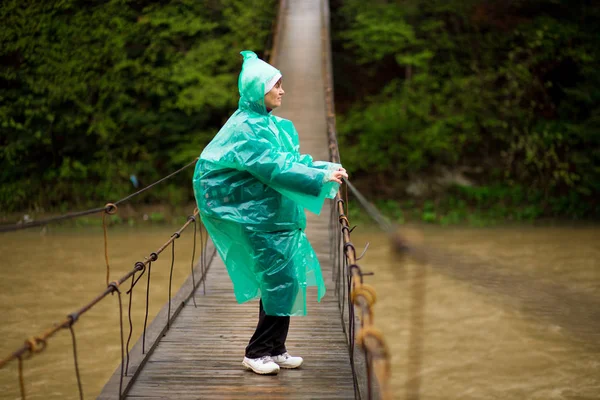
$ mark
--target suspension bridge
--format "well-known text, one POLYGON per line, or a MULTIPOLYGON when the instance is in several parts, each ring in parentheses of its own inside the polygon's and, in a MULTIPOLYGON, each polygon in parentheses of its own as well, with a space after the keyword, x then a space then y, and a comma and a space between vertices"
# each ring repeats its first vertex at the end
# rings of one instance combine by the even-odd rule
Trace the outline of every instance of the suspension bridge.
MULTIPOLYGON (((260 376, 243 370, 241 363, 244 349, 257 321, 257 303, 253 302, 240 305, 236 303, 227 272, 212 243, 205 235, 196 210, 188 217, 187 222, 158 249, 139 262, 124 276, 111 281, 108 248, 109 229, 104 218, 106 289, 90 301, 41 334, 30 336, 21 347, 0 361, 0 368, 17 363, 21 398, 26 399, 27 385, 22 376, 28 358, 43 351, 51 337, 61 330, 69 330, 72 338, 75 373, 77 377, 79 397, 84 398, 78 365, 75 326, 89 309, 112 294, 118 298, 121 339, 121 362, 99 395, 99 399, 151 398, 156 399, 217 399, 252 398, 297 399, 313 398, 326 399, 391 399, 388 383, 390 375, 389 357, 384 338, 374 325, 372 306, 376 300, 375 290, 366 283, 367 278, 357 263, 356 251, 351 241, 351 226, 347 216, 347 203, 339 193, 334 201, 329 202, 320 216, 309 214, 306 232, 321 263, 328 293, 321 303, 309 302, 307 317, 293 319, 287 343, 291 351, 304 357, 306 361, 301 370, 283 371, 275 377, 260 376), (169 280, 169 300, 151 322, 147 320, 152 263, 171 249, 172 261, 175 256, 175 242, 187 229, 193 229, 194 241, 189 277, 177 292, 172 294, 169 280), (138 298, 145 297, 146 317, 142 336, 132 344, 131 308, 134 291, 138 298), (122 296, 130 296, 129 311, 122 306, 122 296), (196 260, 196 236, 200 236, 200 255, 196 260)), ((339 162, 335 125, 329 30, 329 5, 327 0, 282 1, 275 26, 270 62, 283 72, 288 95, 279 115, 294 122, 300 134, 301 151, 312 155, 315 159, 339 162)), ((101 207, 15 227, 1 227, 0 231, 25 228, 95 213, 105 216, 118 212, 118 205, 193 165, 195 160, 169 176, 125 198, 101 207)))

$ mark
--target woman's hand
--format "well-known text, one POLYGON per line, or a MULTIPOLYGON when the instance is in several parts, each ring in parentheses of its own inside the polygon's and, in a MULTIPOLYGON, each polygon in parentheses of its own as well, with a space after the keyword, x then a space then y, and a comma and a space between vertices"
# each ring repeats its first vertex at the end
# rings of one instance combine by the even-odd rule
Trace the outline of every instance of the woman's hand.
POLYGON ((338 170, 334 171, 329 179, 330 181, 334 181, 340 184, 342 183, 342 178, 348 178, 348 175, 346 171, 342 166, 338 170))

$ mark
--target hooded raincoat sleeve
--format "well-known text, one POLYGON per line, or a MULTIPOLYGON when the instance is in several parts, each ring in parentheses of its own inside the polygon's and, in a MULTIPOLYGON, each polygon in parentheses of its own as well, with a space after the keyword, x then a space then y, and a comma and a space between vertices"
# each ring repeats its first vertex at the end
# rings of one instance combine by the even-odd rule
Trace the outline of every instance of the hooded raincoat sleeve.
POLYGON ((298 133, 295 127, 291 121, 282 119, 278 119, 279 124, 281 125, 283 130, 288 133, 288 136, 290 140, 294 150, 298 155, 298 162, 307 166, 314 168, 325 170, 328 174, 328 178, 331 178, 332 172, 338 170, 341 166, 341 164, 323 161, 314 161, 312 156, 308 154, 301 154, 300 151, 299 138, 298 133))
POLYGON ((248 137, 240 142, 236 148, 236 163, 240 169, 248 171, 260 181, 295 201, 299 205, 316 214, 320 214, 325 199, 334 197, 337 192, 339 185, 329 180, 331 176, 329 165, 336 165, 331 163, 320 168, 313 165, 312 158, 302 157, 298 154, 278 147, 266 137, 248 137))

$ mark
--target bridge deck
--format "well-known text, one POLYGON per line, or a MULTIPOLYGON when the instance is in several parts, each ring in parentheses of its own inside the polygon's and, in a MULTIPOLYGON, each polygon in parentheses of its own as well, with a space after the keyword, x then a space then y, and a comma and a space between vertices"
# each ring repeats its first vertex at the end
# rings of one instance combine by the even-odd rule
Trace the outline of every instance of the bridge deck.
MULTIPOLYGON (((290 353, 305 357, 305 364, 299 370, 282 370, 278 376, 260 376, 244 370, 241 364, 245 348, 258 320, 258 301, 239 305, 235 302, 230 281, 222 261, 217 255, 213 258, 206 281, 206 295, 199 290, 196 296, 197 308, 189 301, 183 309, 142 368, 127 394, 127 398, 214 399, 247 398, 294 399, 347 399, 355 397, 349 357, 331 277, 331 262, 329 258, 328 211, 325 207, 321 216, 309 215, 307 234, 320 259, 327 285, 328 292, 321 303, 316 303, 315 291, 309 296, 308 317, 292 317, 287 346, 290 353)), ((328 160, 324 90, 322 71, 322 0, 295 0, 286 2, 275 63, 284 76, 284 104, 277 115, 293 120, 300 134, 302 152, 312 154, 315 159, 328 160)), ((118 392, 118 388, 108 384, 100 398, 110 398, 109 392, 118 392)))
POLYGON ((354 396, 348 353, 341 327, 339 313, 335 299, 330 293, 321 304, 311 304, 308 317, 292 319, 287 346, 290 353, 301 355, 305 358, 305 365, 299 370, 282 370, 278 376, 260 376, 244 370, 241 364, 245 347, 257 322, 258 312, 258 302, 237 305, 232 294, 231 284, 221 260, 216 256, 213 260, 207 281, 207 295, 198 294, 196 298, 198 309, 189 303, 181 312, 168 332, 148 360, 126 398, 201 399, 263 398, 276 399, 304 399, 308 398, 331 399, 348 399, 354 396))

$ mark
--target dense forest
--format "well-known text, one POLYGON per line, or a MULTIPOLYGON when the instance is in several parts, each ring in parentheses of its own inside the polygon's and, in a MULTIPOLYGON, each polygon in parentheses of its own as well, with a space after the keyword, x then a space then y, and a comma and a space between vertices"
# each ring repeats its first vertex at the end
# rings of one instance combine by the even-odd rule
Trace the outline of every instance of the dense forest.
POLYGON ((531 219, 546 216, 581 218, 600 216, 600 45, 600 3, 579 0, 420 0, 375 1, 366 6, 362 0, 333 0, 336 96, 342 159, 355 179, 369 175, 373 195, 386 199, 403 199, 407 205, 420 204, 422 219, 455 222, 475 211, 492 218, 531 219))
MULTIPOLYGON (((393 1, 331 0, 336 102, 342 159, 355 182, 387 212, 402 219, 409 209, 418 219, 446 223, 461 222, 474 215, 495 219, 535 219, 541 217, 592 218, 600 215, 600 4, 589 0, 399 0, 393 1)), ((93 0, 29 1, 7 0, 0 3, 0 212, 60 210, 102 205, 144 186, 192 161, 237 105, 237 75, 241 64, 240 49, 253 49, 266 58, 277 10, 277 0, 93 0)), ((192 201, 190 171, 146 194, 140 201, 176 204, 192 201)))
MULTIPOLYGON (((134 183, 140 186, 147 185, 192 161, 237 106, 237 77, 241 63, 240 49, 255 49, 261 56, 264 49, 269 49, 277 7, 277 0, 182 0, 162 1, 140 0, 94 0, 28 1, 8 0, 0 3, 0 123, 0 209, 4 212, 27 210, 60 210, 102 204, 119 198, 135 190, 134 183)), ((178 203, 192 199, 191 170, 149 192, 142 200, 178 203)))

